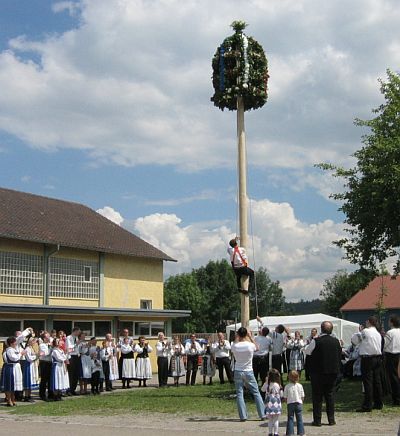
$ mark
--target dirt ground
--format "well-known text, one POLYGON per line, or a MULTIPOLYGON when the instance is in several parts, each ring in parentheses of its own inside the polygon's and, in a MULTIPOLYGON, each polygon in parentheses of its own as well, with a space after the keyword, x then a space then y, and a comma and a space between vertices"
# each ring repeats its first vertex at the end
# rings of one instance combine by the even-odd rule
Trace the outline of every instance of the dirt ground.
MULTIPOLYGON (((268 423, 250 419, 242 423, 235 419, 229 419, 210 417, 184 417, 172 415, 160 414, 145 415, 141 414, 106 417, 86 416, 66 417, 10 416, 3 406, 0 410, 0 435, 24 435, 33 433, 42 436, 64 436, 76 434, 90 436, 119 435, 117 436, 138 435, 154 436, 159 435, 204 434, 208 435, 247 434, 268 434, 268 423)), ((379 435, 384 436, 399 435, 400 417, 380 415, 355 414, 349 419, 348 415, 337 413, 337 426, 324 425, 319 428, 310 426, 311 415, 304 415, 307 435, 379 435)), ((286 423, 283 415, 280 425, 280 434, 284 436, 286 423)))

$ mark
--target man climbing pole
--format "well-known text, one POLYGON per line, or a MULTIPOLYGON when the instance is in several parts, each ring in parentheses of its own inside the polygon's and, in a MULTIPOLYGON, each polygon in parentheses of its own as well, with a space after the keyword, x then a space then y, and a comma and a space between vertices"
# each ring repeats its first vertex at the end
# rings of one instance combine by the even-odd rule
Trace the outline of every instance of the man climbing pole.
POLYGON ((246 253, 245 249, 238 245, 239 236, 229 241, 229 246, 227 250, 230 257, 230 260, 232 267, 237 279, 237 286, 240 293, 247 294, 249 289, 249 282, 254 280, 254 271, 248 267, 248 262, 246 253), (249 280, 242 280, 243 275, 249 277, 249 280))

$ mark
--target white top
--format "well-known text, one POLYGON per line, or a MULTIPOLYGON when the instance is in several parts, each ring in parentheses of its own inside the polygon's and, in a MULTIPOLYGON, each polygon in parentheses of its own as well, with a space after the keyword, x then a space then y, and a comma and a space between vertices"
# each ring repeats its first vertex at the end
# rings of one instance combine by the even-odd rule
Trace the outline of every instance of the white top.
POLYGON ((235 358, 235 371, 241 371, 248 372, 253 371, 252 365, 252 361, 253 355, 256 350, 256 345, 250 342, 246 341, 240 342, 234 342, 231 348, 233 354, 235 358))
POLYGON ((229 351, 231 350, 231 346, 228 340, 224 340, 223 343, 218 341, 212 344, 212 349, 216 358, 220 358, 229 357, 229 351))
POLYGON ((164 341, 158 341, 156 345, 156 356, 159 357, 168 357, 171 351, 171 348, 169 343, 165 338, 164 341))
POLYGON ((78 339, 77 337, 73 335, 70 335, 66 337, 66 350, 68 354, 72 356, 74 355, 78 355, 78 339))
POLYGON ((66 361, 67 359, 67 357, 63 350, 58 348, 54 348, 52 352, 52 358, 57 362, 61 363, 66 361))
POLYGON ((21 354, 17 349, 12 347, 8 347, 5 352, 5 353, 7 357, 7 361, 10 363, 15 363, 19 362, 21 358, 21 354))
POLYGON ((181 344, 176 344, 171 346, 171 355, 184 355, 185 353, 185 349, 183 345, 181 344))
MULTIPOLYGON (((143 348, 139 345, 141 344, 137 344, 136 346, 135 344, 135 347, 133 351, 139 353, 137 354, 142 354, 144 350, 144 346, 143 348)), ((154 350, 152 348, 149 343, 147 346, 147 352, 150 353, 154 350)))
POLYGON ((185 346, 185 353, 188 355, 198 355, 202 354, 202 350, 203 351, 201 346, 196 340, 193 345, 192 341, 189 341, 185 346))
POLYGON ((121 353, 123 354, 127 354, 131 352, 138 352, 139 349, 138 345, 123 344, 122 343, 120 347, 121 349, 121 353))
POLYGON ((396 354, 400 353, 400 328, 391 328, 386 334, 384 340, 385 338, 384 352, 389 353, 396 354))
MULTIPOLYGON (((120 336, 118 342, 117 346, 119 347, 124 344, 124 342, 125 336, 120 336)), ((133 338, 129 336, 128 337, 129 341, 128 342, 129 345, 132 345, 133 343, 133 338)))
POLYGON ((290 339, 289 341, 288 339, 286 346, 288 349, 292 349, 296 347, 303 348, 305 345, 304 341, 301 339, 290 339))
POLYGON ((303 400, 305 396, 303 386, 299 383, 293 383, 289 382, 285 387, 284 389, 283 396, 286 400, 288 404, 295 403, 303 403, 303 400))
POLYGON ((277 355, 282 354, 284 346, 284 342, 285 338, 284 338, 283 334, 274 331, 274 332, 271 333, 272 344, 271 349, 272 355, 277 355))
POLYGON ((237 249, 235 252, 235 248, 233 248, 229 246, 227 250, 228 254, 229 254, 231 263, 233 263, 234 268, 239 268, 245 266, 247 265, 243 262, 243 259, 246 263, 247 261, 247 257, 245 249, 241 247, 237 247, 237 249))
POLYGON ((266 356, 269 352, 272 342, 272 340, 269 336, 257 335, 254 340, 258 346, 260 350, 255 351, 254 356, 266 356))
POLYGON ((27 346, 25 350, 26 350, 26 356, 25 356, 27 361, 30 362, 34 362, 37 358, 37 356, 35 352, 31 346, 27 346))
POLYGON ((367 327, 369 328, 364 328, 361 332, 357 333, 352 336, 351 340, 354 345, 359 345, 359 352, 360 356, 368 356, 381 355, 382 336, 375 327, 367 327))
POLYGON ((46 343, 42 342, 39 346, 39 360, 44 361, 51 362, 51 355, 52 349, 50 343, 46 343))

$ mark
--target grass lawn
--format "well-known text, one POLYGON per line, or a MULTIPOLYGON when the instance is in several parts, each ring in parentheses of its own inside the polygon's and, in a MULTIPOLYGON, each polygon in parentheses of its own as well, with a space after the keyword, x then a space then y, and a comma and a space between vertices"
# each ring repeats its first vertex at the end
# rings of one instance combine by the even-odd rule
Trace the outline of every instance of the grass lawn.
MULTIPOLYGON (((112 394, 95 396, 89 396, 67 399, 61 402, 39 403, 11 409, 10 413, 19 415, 28 414, 51 416, 80 415, 109 415, 132 414, 146 412, 152 412, 195 416, 220 417, 237 417, 236 401, 232 396, 235 392, 234 387, 228 384, 221 385, 217 382, 211 386, 198 385, 191 387, 182 386, 178 388, 172 387, 160 389, 150 388, 143 389, 119 390, 112 394)), ((336 411, 352 413, 362 404, 361 382, 345 380, 341 385, 336 397, 336 411)), ((304 409, 305 413, 312 411, 311 402, 311 388, 309 382, 302 381, 305 390, 306 398, 304 409)), ((382 411, 373 411, 372 414, 399 414, 399 408, 385 406, 382 411)), ((253 402, 249 397, 247 403, 249 411, 252 416, 258 416, 253 402)))

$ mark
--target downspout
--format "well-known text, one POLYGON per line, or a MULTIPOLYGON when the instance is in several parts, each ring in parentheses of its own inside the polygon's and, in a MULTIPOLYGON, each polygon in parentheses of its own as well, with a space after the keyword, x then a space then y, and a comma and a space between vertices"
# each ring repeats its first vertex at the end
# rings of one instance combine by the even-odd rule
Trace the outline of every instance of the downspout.
POLYGON ((60 244, 57 244, 56 248, 51 249, 46 245, 45 244, 44 255, 44 295, 43 304, 46 306, 50 305, 49 304, 49 298, 50 280, 49 276, 50 272, 50 257, 56 253, 59 252, 60 248, 60 244))

